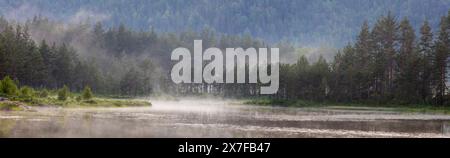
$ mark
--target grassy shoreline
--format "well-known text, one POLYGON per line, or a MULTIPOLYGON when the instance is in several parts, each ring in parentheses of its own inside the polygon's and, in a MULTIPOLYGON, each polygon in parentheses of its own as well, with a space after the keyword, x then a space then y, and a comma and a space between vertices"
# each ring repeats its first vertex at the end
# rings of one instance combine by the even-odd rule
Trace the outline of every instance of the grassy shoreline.
POLYGON ((25 110, 21 104, 17 102, 5 101, 1 101, 0 104, 0 111, 21 111, 25 110))
POLYGON ((79 100, 71 98, 64 101, 59 100, 55 97, 50 97, 48 98, 43 98, 45 99, 38 98, 35 103, 32 104, 35 106, 49 106, 70 107, 119 107, 140 106, 151 106, 151 105, 150 101, 129 98, 125 99, 112 98, 100 97, 93 98, 89 100, 79 100))
POLYGON ((377 110, 398 112, 407 113, 414 113, 437 114, 441 114, 450 115, 450 107, 441 106, 423 105, 414 104, 412 105, 388 104, 382 104, 360 103, 347 103, 325 102, 318 102, 299 100, 274 99, 267 98, 256 98, 252 99, 246 99, 243 103, 248 105, 265 106, 274 106, 289 107, 300 108, 304 107, 317 108, 329 108, 351 110, 363 110, 370 107, 370 110, 377 110))
POLYGON ((99 97, 95 97, 91 99, 87 100, 77 98, 75 94, 65 100, 59 100, 56 95, 50 95, 45 97, 21 98, 16 97, 2 98, 6 100, 0 101, 0 111, 23 111, 29 109, 33 107, 52 107, 75 108, 80 108, 80 107, 84 108, 107 107, 139 107, 150 106, 152 105, 150 101, 141 99, 125 98, 117 98, 103 97, 105 96, 99 97))

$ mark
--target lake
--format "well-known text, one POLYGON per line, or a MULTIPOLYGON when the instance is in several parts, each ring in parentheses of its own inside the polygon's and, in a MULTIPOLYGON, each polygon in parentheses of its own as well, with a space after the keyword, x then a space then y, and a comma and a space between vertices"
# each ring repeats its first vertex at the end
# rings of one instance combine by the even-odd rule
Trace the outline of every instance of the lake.
POLYGON ((0 137, 129 137, 187 137, 192 138, 217 137, 232 138, 237 137, 254 138, 277 137, 450 137, 450 115, 413 114, 394 112, 387 108, 345 108, 337 107, 315 108, 300 108, 278 107, 256 106, 244 105, 235 100, 191 99, 185 99, 181 101, 152 101, 152 107, 100 108, 69 108, 37 107, 31 112, 24 111, 14 112, 0 111, 0 137))

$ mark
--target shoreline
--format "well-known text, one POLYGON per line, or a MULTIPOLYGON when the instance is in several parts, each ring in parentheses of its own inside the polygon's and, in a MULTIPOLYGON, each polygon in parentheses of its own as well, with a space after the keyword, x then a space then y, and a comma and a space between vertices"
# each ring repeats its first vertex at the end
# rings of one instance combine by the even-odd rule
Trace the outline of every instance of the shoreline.
POLYGON ((247 105, 262 106, 282 107, 303 108, 324 108, 346 110, 364 110, 394 112, 408 113, 431 114, 439 114, 450 115, 450 107, 440 106, 423 105, 415 104, 410 105, 390 104, 381 104, 359 103, 347 103, 325 102, 318 102, 299 100, 272 99, 262 98, 255 99, 248 99, 243 101, 243 104, 247 105))
MULTIPOLYGON (((253 106, 281 107, 296 108, 328 109, 333 110, 362 111, 372 111, 395 112, 408 114, 409 113, 413 114, 450 115, 450 107, 439 107, 427 105, 409 105, 387 104, 375 104, 353 103, 341 103, 319 102, 314 102, 298 100, 288 100, 268 99, 229 99, 232 100, 231 104, 239 104, 253 106)), ((50 97, 48 98, 37 98, 32 102, 16 101, 7 99, 0 102, 0 111, 33 111, 33 107, 66 108, 109 108, 132 107, 143 107, 152 106, 150 99, 134 99, 128 98, 124 99, 99 97, 91 100, 84 100, 78 101, 74 99, 70 99, 66 101, 58 101, 56 98, 50 97)), ((182 101, 184 98, 178 98, 175 100, 169 100, 175 102, 182 101)), ((154 102, 161 99, 155 98, 154 102)))
POLYGON ((30 102, 19 101, 6 99, 7 100, 0 101, 0 111, 35 111, 32 109, 37 107, 60 108, 109 108, 132 107, 141 107, 152 106, 152 104, 149 100, 137 99, 126 99, 104 98, 96 98, 89 100, 83 100, 79 101, 73 100, 63 101, 59 101, 55 99, 51 99, 45 98, 47 99, 37 99, 30 102))

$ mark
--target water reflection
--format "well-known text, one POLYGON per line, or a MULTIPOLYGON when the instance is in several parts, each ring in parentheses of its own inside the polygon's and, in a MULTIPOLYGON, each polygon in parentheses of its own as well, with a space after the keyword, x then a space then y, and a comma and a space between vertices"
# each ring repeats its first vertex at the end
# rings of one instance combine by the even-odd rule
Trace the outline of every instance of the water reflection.
POLYGON ((450 137, 450 115, 403 114, 376 109, 361 109, 345 110, 333 108, 296 108, 248 106, 239 104, 235 101, 213 100, 184 100, 182 101, 153 101, 153 107, 127 108, 95 108, 73 109, 51 108, 38 108, 36 112, 0 112, 0 137, 450 137))

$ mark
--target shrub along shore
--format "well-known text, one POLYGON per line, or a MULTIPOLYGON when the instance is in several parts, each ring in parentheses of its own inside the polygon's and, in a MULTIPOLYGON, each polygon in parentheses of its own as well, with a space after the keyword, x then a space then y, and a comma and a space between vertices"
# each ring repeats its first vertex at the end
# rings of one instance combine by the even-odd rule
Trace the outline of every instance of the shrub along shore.
POLYGON ((149 101, 133 99, 132 98, 124 99, 119 99, 108 97, 96 97, 89 86, 85 86, 84 91, 77 93, 71 92, 69 88, 65 86, 60 89, 53 90, 41 89, 37 90, 27 86, 18 87, 18 82, 11 79, 10 77, 6 76, 0 82, 0 110, 7 111, 19 111, 28 109, 33 106, 45 106, 68 107, 116 107, 139 106, 151 106, 151 103, 149 101))

